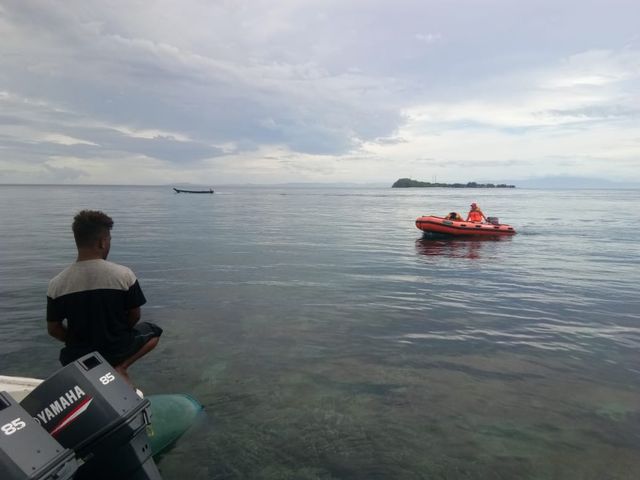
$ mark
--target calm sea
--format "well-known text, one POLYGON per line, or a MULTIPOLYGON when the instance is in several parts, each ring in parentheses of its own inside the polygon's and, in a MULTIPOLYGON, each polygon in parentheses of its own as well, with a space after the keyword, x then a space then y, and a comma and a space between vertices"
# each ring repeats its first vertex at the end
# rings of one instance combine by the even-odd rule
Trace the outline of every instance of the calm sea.
POLYGON ((46 377, 57 368, 58 344, 45 334, 45 294, 48 280, 75 258, 70 224, 74 213, 83 208, 103 209, 115 219, 110 259, 134 269, 148 299, 142 318, 159 323, 166 330, 157 350, 131 368, 132 377, 146 393, 189 392, 206 405, 206 419, 159 461, 165 479, 582 479, 636 479, 640 477, 640 241, 638 237, 640 190, 500 190, 220 187, 214 195, 174 194, 170 187, 0 186, 0 371, 5 374, 46 377), (413 224, 416 216, 466 210, 473 200, 488 214, 516 227, 519 235, 499 241, 424 240, 413 224))

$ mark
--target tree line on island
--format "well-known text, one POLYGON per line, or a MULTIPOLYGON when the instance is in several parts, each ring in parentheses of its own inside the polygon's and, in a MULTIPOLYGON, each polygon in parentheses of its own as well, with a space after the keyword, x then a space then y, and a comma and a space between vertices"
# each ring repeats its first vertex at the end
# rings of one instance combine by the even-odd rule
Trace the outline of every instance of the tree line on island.
POLYGON ((408 178, 399 178, 392 186, 392 188, 430 187, 462 188, 515 188, 515 185, 499 184, 470 182, 466 183, 436 183, 419 181, 408 178))

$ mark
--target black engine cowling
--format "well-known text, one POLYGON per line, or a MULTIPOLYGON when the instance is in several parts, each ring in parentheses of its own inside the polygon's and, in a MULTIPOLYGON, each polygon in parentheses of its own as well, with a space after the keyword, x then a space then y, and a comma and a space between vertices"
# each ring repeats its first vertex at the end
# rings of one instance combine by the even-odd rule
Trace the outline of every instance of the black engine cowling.
POLYGON ((74 450, 76 455, 85 462, 76 473, 75 479, 121 479, 160 480, 160 475, 152 458, 147 435, 149 401, 139 397, 133 389, 100 354, 94 351, 59 370, 25 397, 21 404, 41 426, 64 447, 74 450))

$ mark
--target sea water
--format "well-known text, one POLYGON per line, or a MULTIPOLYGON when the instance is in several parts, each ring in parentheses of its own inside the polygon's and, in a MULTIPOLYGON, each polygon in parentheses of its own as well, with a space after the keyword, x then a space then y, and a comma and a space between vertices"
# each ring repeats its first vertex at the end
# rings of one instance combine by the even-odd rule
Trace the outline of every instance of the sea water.
POLYGON ((175 194, 170 187, 0 186, 0 374, 45 377, 57 369, 58 343, 46 335, 45 310, 47 281, 74 260, 75 250, 70 227, 73 215, 82 208, 102 209, 115 219, 110 260, 130 266, 136 273, 149 303, 142 308, 143 319, 159 323, 165 330, 158 348, 130 369, 134 381, 147 393, 189 392, 206 406, 206 419, 158 462, 165 479, 637 479, 640 475, 640 247, 638 236, 638 190, 422 189, 295 187, 217 187, 214 195, 175 194), (517 236, 495 240, 424 240, 413 222, 420 215, 466 212, 471 202, 517 229, 517 236))

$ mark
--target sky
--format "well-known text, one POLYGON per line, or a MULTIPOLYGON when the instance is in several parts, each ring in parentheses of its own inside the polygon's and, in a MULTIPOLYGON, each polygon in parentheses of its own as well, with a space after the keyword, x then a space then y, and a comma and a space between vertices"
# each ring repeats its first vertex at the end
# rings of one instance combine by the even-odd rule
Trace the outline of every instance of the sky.
POLYGON ((203 184, 322 182, 392 183, 400 177, 442 182, 495 182, 560 175, 581 176, 612 181, 640 182, 640 3, 636 0, 440 0, 158 0, 0 0, 0 183, 121 184, 203 184))

